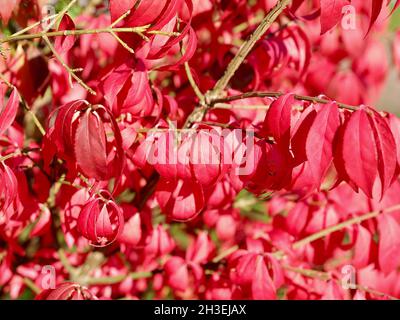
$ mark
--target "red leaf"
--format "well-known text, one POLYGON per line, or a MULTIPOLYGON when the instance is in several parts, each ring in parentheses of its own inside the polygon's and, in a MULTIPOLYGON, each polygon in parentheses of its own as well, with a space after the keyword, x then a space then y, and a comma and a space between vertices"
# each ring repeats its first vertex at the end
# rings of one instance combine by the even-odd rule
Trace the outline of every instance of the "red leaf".
POLYGON ((173 239, 162 225, 159 225, 153 229, 151 233, 148 237, 146 243, 145 249, 146 255, 152 258, 161 257, 172 252, 176 245, 173 239))
POLYGON ((370 20, 369 28, 367 34, 370 31, 377 19, 378 18, 383 6, 384 0, 371 0, 371 5, 372 5, 371 9, 370 20))
POLYGON ((337 283, 333 281, 330 281, 325 288, 323 296, 322 295, 321 300, 343 300, 344 298, 343 292, 337 283))
POLYGON ((318 232, 318 231, 335 225, 340 222, 339 216, 336 210, 335 211, 332 207, 326 206, 328 207, 322 207, 315 211, 307 225, 305 232, 310 234, 318 232))
POLYGON ((309 210, 310 212, 308 205, 303 201, 299 201, 301 202, 297 202, 295 206, 290 210, 285 221, 286 221, 286 226, 289 232, 295 236, 299 236, 304 229, 307 223, 309 215, 309 210))
POLYGON ((377 152, 373 133, 373 129, 369 121, 367 113, 363 108, 354 112, 348 121, 344 134, 343 143, 343 156, 344 166, 348 176, 357 186, 363 190, 366 195, 372 198, 373 192, 373 186, 378 174, 378 163, 377 152))
POLYGON ((297 122, 293 131, 294 133, 291 140, 291 145, 296 165, 304 162, 307 160, 306 145, 307 138, 312 125, 314 123, 317 113, 314 106, 310 106, 303 111, 300 118, 297 122))
POLYGON ((41 209, 41 213, 38 220, 37 221, 30 233, 30 237, 35 237, 40 236, 49 231, 51 224, 51 214, 50 210, 46 207, 43 206, 41 209))
POLYGON ((57 288, 53 289, 48 289, 43 291, 37 296, 36 296, 35 300, 97 300, 99 299, 86 288, 76 283, 66 282, 61 284, 57 288))
MULTIPOLYGON (((0 111, 0 135, 1 135, 11 126, 15 119, 18 110, 19 104, 19 95, 16 89, 14 88, 8 101, 6 105, 3 104, 2 108, 0 111)), ((1 96, 4 96, 5 90, 5 86, 4 88, 2 84, 1 92, 1 96)))
POLYGON ((380 194, 377 198, 381 199, 383 195, 392 183, 394 178, 397 165, 396 141, 395 140, 388 124, 378 113, 373 111, 373 115, 369 118, 374 130, 373 129, 378 155, 378 166, 379 174, 381 182, 381 187, 380 194))
POLYGON ((346 0, 321 0, 321 34, 325 33, 331 29, 341 20, 342 16, 342 8, 350 3, 346 0))
POLYGON ((12 204, 18 195, 18 184, 17 179, 13 171, 7 166, 3 163, 0 163, 0 182, 1 180, 0 187, 0 212, 6 212, 7 210, 12 204))
MULTIPOLYGON (((180 145, 178 145, 175 132, 171 131, 167 131, 169 132, 157 133, 152 147, 155 161, 148 157, 154 165, 154 167, 162 177, 168 180, 175 180, 178 178, 190 178, 191 174, 189 165, 190 139, 186 140, 180 145)), ((147 139, 149 139, 148 135, 147 139)))
POLYGON ((112 223, 110 219, 106 205, 103 205, 97 218, 96 225, 96 230, 97 234, 101 234, 104 237, 108 238, 112 237, 113 233, 112 223))
POLYGON ((136 246, 139 242, 142 236, 141 222, 141 218, 139 213, 137 213, 131 217, 124 225, 124 228, 121 234, 118 239, 119 242, 127 244, 131 246, 136 246))
POLYGON ((110 0, 110 10, 112 22, 116 20, 125 13, 129 10, 132 9, 137 1, 135 0, 110 0))
POLYGON ((384 213, 378 217, 379 244, 379 263, 381 270, 387 273, 397 270, 400 265, 400 225, 390 214, 384 213))
POLYGON ((90 178, 95 178, 98 180, 105 180, 108 175, 107 161, 106 138, 105 129, 103 124, 98 115, 93 113, 89 109, 83 116, 77 128, 75 138, 75 153, 77 164, 85 175, 90 178))
POLYGON ((251 284, 253 280, 255 274, 254 272, 256 268, 257 258, 258 254, 252 252, 245 254, 244 254, 238 258, 238 262, 236 268, 235 268, 237 276, 236 282, 237 281, 239 285, 244 285, 251 284))
POLYGON ((138 26, 142 26, 154 23, 163 13, 164 8, 168 5, 168 3, 176 0, 160 0, 156 1, 150 0, 143 0, 139 2, 135 0, 110 0, 110 9, 112 21, 114 21, 124 14, 129 10, 133 11, 124 21, 124 25, 132 27, 138 26), (140 5, 136 6, 137 2, 140 5))
POLYGON ((197 237, 196 240, 192 242, 190 246, 187 248, 186 255, 186 260, 193 263, 200 264, 206 264, 209 260, 215 250, 215 246, 211 239, 206 231, 202 231, 197 237))
POLYGON ((197 47, 197 37, 196 33, 193 29, 193 28, 189 27, 188 32, 188 34, 186 44, 185 52, 181 58, 173 64, 169 65, 162 66, 159 70, 178 70, 178 67, 191 59, 195 52, 197 47))
POLYGON ((0 0, 0 14, 4 25, 8 24, 8 22, 10 18, 12 15, 14 9, 19 5, 20 1, 21 0, 0 0))
POLYGON ((167 277, 167 281, 170 286, 176 290, 180 291, 184 291, 188 288, 189 284, 189 273, 187 265, 184 259, 180 257, 171 257, 167 262, 164 267, 165 272, 167 277))
POLYGON ((357 227, 357 236, 356 241, 354 247, 354 254, 352 263, 353 263, 356 268, 362 268, 366 266, 367 266, 369 260, 371 248, 372 235, 371 234, 366 228, 360 225, 358 226, 357 227))
POLYGON ((273 282, 270 276, 267 268, 265 264, 262 256, 257 256, 256 264, 254 272, 254 275, 252 283, 252 295, 253 299, 260 300, 269 300, 276 299, 276 290, 273 282))
POLYGON ((321 111, 318 111, 317 115, 309 131, 306 143, 306 154, 310 165, 310 169, 317 185, 320 186, 331 163, 333 158, 333 144, 336 133, 340 125, 339 110, 336 103, 330 103, 332 104, 321 106, 321 111))
POLYGON ((129 80, 130 76, 132 79, 132 70, 127 64, 123 64, 116 68, 104 78, 101 84, 101 87, 104 94, 104 99, 107 101, 109 109, 113 109, 114 103, 116 103, 118 96, 125 84, 129 80))
POLYGON ((285 145, 289 146, 292 108, 296 101, 293 94, 288 94, 279 98, 273 102, 268 110, 264 121, 263 128, 266 134, 271 136, 275 139, 277 143, 281 142, 285 145))
POLYGON ((395 140, 396 145, 397 157, 398 164, 400 165, 400 120, 397 116, 393 115, 389 115, 389 124, 393 135, 395 140))
MULTIPOLYGON (((75 42, 75 36, 59 36, 61 37, 56 37, 55 44, 55 49, 61 54, 66 52, 70 50, 73 46, 75 42)), ((65 14, 62 19, 59 26, 58 30, 60 31, 69 30, 74 30, 75 28, 75 24, 68 14, 65 14)))
POLYGON ((53 133, 55 137, 55 143, 57 147, 58 151, 70 157, 73 152, 74 133, 73 126, 73 120, 76 112, 81 109, 87 106, 87 102, 83 100, 76 100, 78 101, 73 101, 57 109, 58 113, 54 125, 54 129, 53 133))
MULTIPOLYGON (((160 30, 177 15, 183 4, 184 0, 170 0, 165 6, 163 10, 162 14, 153 24, 152 29, 155 30, 160 30)), ((193 10, 192 6, 192 4, 189 10, 190 11, 190 15, 193 10)))
POLYGON ((88 240, 90 240, 93 245, 98 246, 105 246, 110 244, 116 240, 122 233, 124 226, 124 222, 122 210, 112 201, 105 202, 101 199, 95 198, 87 203, 82 209, 79 215, 77 223, 79 233, 88 240))
POLYGON ((191 181, 184 180, 170 181, 163 179, 161 179, 158 184, 156 194, 157 200, 163 212, 170 216, 172 220, 183 221, 187 221, 193 219, 204 208, 204 198, 203 191, 200 186, 200 185, 191 181))
POLYGON ((190 138, 192 141, 190 148, 190 163, 194 176, 201 185, 206 186, 214 185, 222 176, 226 171, 223 162, 224 150, 225 144, 222 138, 215 131, 209 132, 201 130, 195 134, 194 138, 190 138))

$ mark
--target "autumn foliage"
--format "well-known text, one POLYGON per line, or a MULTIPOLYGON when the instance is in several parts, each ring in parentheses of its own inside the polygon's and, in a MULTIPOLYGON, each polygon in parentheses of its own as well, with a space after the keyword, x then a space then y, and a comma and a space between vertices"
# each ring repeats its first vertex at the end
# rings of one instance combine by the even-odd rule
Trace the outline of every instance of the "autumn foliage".
POLYGON ((265 0, 261 1, 231 0, 90 1, 83 7, 63 0, 53 15, 45 15, 46 2, 38 0, 0 1, 1 32, 0 89, 0 298, 72 299, 394 299, 400 297, 400 118, 377 107, 390 69, 400 68, 400 33, 388 32, 390 18, 400 1, 370 0, 265 0), (391 55, 382 38, 390 36, 391 55))

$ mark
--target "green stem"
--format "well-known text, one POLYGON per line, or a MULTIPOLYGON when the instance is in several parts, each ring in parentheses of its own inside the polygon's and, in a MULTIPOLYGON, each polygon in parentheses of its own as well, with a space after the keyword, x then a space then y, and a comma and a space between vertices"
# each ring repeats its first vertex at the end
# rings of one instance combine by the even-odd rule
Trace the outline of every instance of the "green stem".
POLYGON ((130 273, 127 275, 121 275, 106 277, 93 278, 89 278, 86 282, 87 285, 111 285, 119 283, 123 281, 128 278, 135 280, 149 278, 153 276, 153 272, 132 272, 134 273, 130 273))
POLYGON ((69 30, 55 31, 43 33, 23 34, 20 35, 7 37, 0 40, 1 43, 12 42, 24 40, 29 40, 41 38, 45 36, 49 37, 68 36, 77 36, 94 34, 109 33, 135 33, 140 34, 145 33, 153 35, 174 36, 178 36, 180 33, 172 32, 167 32, 156 30, 147 30, 149 26, 143 26, 139 27, 135 27, 131 28, 126 27, 116 28, 105 28, 91 29, 73 30, 69 30))
POLYGON ((37 295, 38 294, 42 291, 41 290, 32 280, 28 278, 24 278, 23 281, 26 286, 34 293, 37 295))
POLYGON ((185 62, 184 65, 185 71, 190 84, 192 88, 199 100, 202 105, 204 102, 204 96, 197 84, 196 81, 195 81, 192 73, 188 62, 185 62))
POLYGON ((218 263, 230 255, 235 252, 239 249, 239 246, 237 245, 234 246, 224 251, 214 258, 212 262, 214 263, 218 263))
POLYGON ((55 49, 51 42, 50 41, 47 35, 43 35, 42 37, 45 42, 61 65, 66 69, 70 76, 76 80, 78 84, 82 86, 84 88, 91 94, 95 96, 96 96, 96 92, 91 88, 80 78, 75 74, 74 70, 71 69, 65 62, 61 56, 55 49))
POLYGON ((0 157, 0 162, 3 162, 14 157, 20 156, 22 153, 19 151, 12 153, 2 157, 0 157))
POLYGON ((70 279, 75 277, 76 273, 76 269, 72 266, 67 258, 63 249, 59 249, 58 252, 59 259, 64 268, 70 276, 70 279))

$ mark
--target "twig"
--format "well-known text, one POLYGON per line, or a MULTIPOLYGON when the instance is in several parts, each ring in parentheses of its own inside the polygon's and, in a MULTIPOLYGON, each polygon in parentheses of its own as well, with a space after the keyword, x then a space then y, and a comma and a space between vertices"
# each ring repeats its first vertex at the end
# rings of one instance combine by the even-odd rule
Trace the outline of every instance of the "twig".
POLYGON ((231 79, 235 73, 239 68, 252 49, 256 43, 264 34, 278 17, 283 10, 288 6, 291 0, 280 0, 271 10, 262 21, 255 31, 250 37, 242 46, 236 55, 233 59, 229 64, 226 71, 222 77, 217 83, 214 88, 212 92, 212 96, 218 97, 226 87, 231 79))
POLYGON ((222 109, 233 110, 237 109, 248 110, 268 110, 269 108, 269 106, 265 105, 235 105, 224 103, 218 103, 213 106, 213 109, 222 109))
MULTIPOLYGON (((276 98, 280 97, 285 94, 281 92, 248 92, 238 95, 236 95, 223 98, 219 98, 212 100, 212 107, 219 108, 215 105, 246 99, 247 98, 252 98, 256 97, 263 98, 267 97, 276 98)), ((306 101, 316 103, 327 104, 332 102, 331 100, 315 97, 300 95, 295 94, 294 97, 297 100, 302 101, 306 101)), ((337 102, 337 105, 341 108, 354 111, 359 109, 355 106, 337 102)), ((232 106, 232 108, 239 108, 242 106, 232 106)))
POLYGON ((70 76, 76 80, 79 85, 80 85, 87 90, 90 94, 95 95, 96 95, 96 92, 87 85, 82 79, 78 77, 72 69, 65 63, 63 59, 58 53, 50 41, 47 35, 43 35, 42 37, 56 58, 62 66, 66 69, 70 76))
POLYGON ((114 21, 110 26, 110 28, 111 28, 115 27, 118 23, 125 19, 131 12, 131 10, 129 10, 126 12, 114 21))
POLYGON ((38 21, 31 25, 15 33, 8 37, 10 38, 18 36, 23 34, 39 26, 43 23, 47 21, 51 20, 57 17, 60 14, 56 14, 49 16, 42 19, 43 20, 38 21))
POLYGON ((281 0, 276 5, 266 16, 261 22, 260 24, 250 37, 242 46, 234 58, 229 64, 223 76, 218 81, 214 87, 214 89, 206 93, 204 100, 204 104, 196 107, 188 117, 184 125, 184 128, 190 128, 195 122, 201 122, 214 101, 219 98, 222 92, 226 87, 233 76, 250 52, 256 43, 269 28, 278 17, 283 10, 287 7, 291 0, 281 0))
POLYGON ((374 289, 368 288, 368 287, 356 284, 355 285, 356 289, 363 291, 370 294, 378 296, 390 298, 388 299, 393 300, 400 300, 400 299, 391 295, 378 291, 374 289))
POLYGON ((20 100, 24 108, 31 116, 35 125, 38 129, 39 131, 42 135, 43 137, 46 133, 46 132, 44 128, 34 112, 31 109, 25 99, 21 96, 20 95, 20 100))
POLYGON ((147 31, 148 26, 140 26, 138 27, 131 27, 111 28, 85 29, 65 30, 48 32, 44 33, 24 34, 15 36, 11 36, 1 39, 0 38, 0 43, 14 42, 19 41, 26 40, 39 39, 45 36, 49 37, 49 38, 61 36, 77 36, 94 34, 109 33, 135 33, 139 35, 145 33, 153 35, 160 35, 174 37, 181 35, 176 32, 170 32, 155 30, 147 31))
POLYGON ((23 154, 19 151, 15 152, 14 152, 2 157, 0 157, 0 163, 12 158, 15 157, 22 155, 23 154))
MULTIPOLYGON (((310 235, 296 242, 292 246, 293 250, 299 249, 307 244, 311 243, 317 240, 325 237, 332 233, 339 231, 345 228, 355 224, 360 223, 367 220, 378 217, 381 213, 390 213, 400 209, 400 204, 378 211, 373 211, 368 213, 361 216, 355 217, 333 226, 324 229, 310 235)), ((283 259, 286 255, 286 253, 280 250, 273 253, 273 256, 278 259, 283 259)))
MULTIPOLYGON (((136 52, 124 41, 113 31, 110 32, 110 33, 125 49, 131 53, 133 54, 136 52)), ((111 29, 116 26, 116 25, 127 17, 131 12, 131 10, 129 10, 126 12, 118 18, 110 25, 110 29, 111 29)))
POLYGON ((1 81, 3 81, 8 87, 13 88, 15 87, 6 79, 6 77, 1 73, 0 72, 0 77, 1 81))
POLYGON ((75 4, 77 0, 72 0, 62 11, 53 15, 46 17, 39 21, 38 21, 31 25, 15 33, 8 37, 11 38, 16 37, 26 33, 27 32, 39 26, 45 22, 52 20, 48 26, 46 27, 49 29, 58 21, 60 17, 61 17, 75 4))
POLYGON ((311 235, 304 238, 298 241, 293 244, 293 249, 298 249, 308 244, 317 240, 325 237, 330 234, 341 230, 352 225, 357 224, 370 219, 375 218, 380 215, 382 211, 387 212, 391 212, 400 209, 400 204, 395 206, 381 211, 374 211, 361 216, 355 217, 333 226, 324 229, 311 235))
POLYGON ((86 282, 87 285, 110 285, 119 283, 123 281, 128 278, 135 280, 149 278, 153 276, 153 272, 132 272, 134 273, 130 273, 127 275, 120 275, 107 277, 91 278, 87 279, 86 282))
POLYGON ((58 252, 59 259, 64 268, 70 276, 72 279, 76 276, 76 269, 72 266, 67 258, 63 249, 59 249, 58 252))
POLYGON ((23 148, 25 149, 21 149, 7 155, 2 157, 0 157, 0 162, 3 162, 9 159, 16 157, 25 155, 26 156, 30 159, 32 158, 30 156, 29 158, 29 153, 32 152, 34 152, 40 150, 40 148, 23 148))
POLYGON ((115 32, 111 31, 110 33, 121 45, 123 47, 129 52, 133 54, 135 54, 135 52, 133 48, 129 47, 129 45, 120 38, 115 32))
POLYGON ((224 251, 217 256, 211 261, 214 263, 218 263, 225 258, 235 252, 239 249, 239 246, 236 245, 224 251))
POLYGON ((292 266, 286 265, 281 266, 286 270, 300 274, 307 277, 314 278, 325 281, 327 281, 331 279, 331 275, 329 273, 315 270, 311 269, 297 268, 292 266))
POLYGON ((38 294, 42 291, 41 290, 31 279, 27 278, 23 278, 23 281, 24 283, 31 291, 37 295, 38 294))
POLYGON ((192 73, 188 62, 185 62, 184 65, 185 71, 190 84, 193 90, 198 98, 200 102, 200 104, 204 104, 204 99, 205 99, 203 94, 195 81, 192 73))
MULTIPOLYGON (((389 213, 400 209, 400 204, 383 210, 370 212, 361 216, 355 217, 353 218, 333 226, 326 228, 308 236, 294 243, 292 246, 293 250, 299 249, 304 246, 319 239, 326 237, 330 234, 341 230, 352 225, 374 218, 378 217, 382 213, 389 213)), ((273 254, 276 258, 283 258, 286 254, 282 251, 278 251, 273 254)))
MULTIPOLYGON (((341 285, 341 281, 337 279, 333 279, 330 273, 311 269, 298 268, 286 265, 283 265, 283 268, 291 272, 297 273, 310 278, 315 278, 324 281, 334 281, 340 285, 341 285)), ((392 300, 399 300, 399 298, 397 298, 388 294, 367 287, 362 285, 356 284, 354 284, 354 288, 376 296, 386 297, 392 300)))

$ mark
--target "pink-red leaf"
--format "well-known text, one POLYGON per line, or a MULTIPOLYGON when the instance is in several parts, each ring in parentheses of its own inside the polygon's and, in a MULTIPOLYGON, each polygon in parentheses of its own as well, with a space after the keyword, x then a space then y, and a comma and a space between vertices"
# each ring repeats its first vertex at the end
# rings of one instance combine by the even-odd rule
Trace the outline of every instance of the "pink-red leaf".
POLYGON ((310 169, 317 185, 321 185, 325 175, 333 158, 333 144, 336 133, 340 125, 339 110, 336 103, 330 103, 332 104, 322 106, 317 115, 309 131, 306 143, 306 155, 310 165, 310 169))
POLYGON ((342 8, 350 3, 346 0, 321 0, 321 34, 325 33, 331 29, 339 22, 342 17, 342 8))
POLYGON ((368 29, 368 34, 369 32, 378 18, 383 6, 384 0, 371 0, 371 8, 370 19, 370 23, 368 29))
POLYGON ((400 163, 400 120, 397 116, 393 115, 390 115, 389 118, 389 122, 390 128, 394 137, 396 145, 397 157, 397 161, 399 165, 400 163))
POLYGON ((254 274, 252 285, 252 293, 253 299, 260 300, 271 300, 276 299, 276 290, 273 282, 270 276, 262 256, 257 256, 255 270, 253 270, 254 274))
POLYGON ((400 265, 400 225, 390 214, 384 213, 378 217, 379 244, 379 263, 381 270, 387 273, 397 270, 400 265))
POLYGON ((378 154, 378 166, 379 174, 381 182, 380 195, 378 195, 379 200, 392 183, 396 169, 397 165, 397 161, 396 142, 394 138, 390 128, 386 120, 380 116, 381 115, 374 111, 370 118, 371 125, 373 126, 373 131, 378 154))
POLYGON ((20 1, 21 0, 0 0, 0 15, 4 24, 6 25, 12 15, 14 9, 19 5, 20 1))
POLYGON ((290 138, 290 134, 291 118, 292 108, 296 101, 293 94, 288 94, 279 98, 271 104, 270 108, 269 108, 264 121, 263 129, 265 132, 265 134, 272 136, 277 142, 277 143, 281 142, 285 145, 289 145, 290 138))
POLYGON ((156 197, 159 204, 163 212, 167 214, 171 219, 179 221, 185 221, 193 219, 204 207, 204 197, 202 188, 199 184, 189 180, 182 180, 170 181, 163 179, 161 179, 157 186, 156 197))
MULTIPOLYGON (((19 102, 19 95, 16 89, 14 88, 8 101, 7 104, 3 105, 0 111, 0 135, 2 135, 11 125, 14 121, 18 110, 19 102)), ((3 96, 5 91, 5 86, 4 88, 2 84, 2 92, 1 96, 3 96)))
POLYGON ((372 234, 364 227, 360 225, 358 226, 357 227, 357 236, 356 241, 354 247, 354 254, 352 263, 353 263, 356 268, 361 268, 367 266, 370 257, 371 251, 372 234))
MULTIPOLYGON (((66 52, 70 50, 73 46, 75 42, 75 36, 71 35, 69 36, 64 36, 56 37, 55 44, 55 49, 61 54, 66 52)), ((62 19, 59 26, 58 30, 61 31, 70 30, 74 30, 75 28, 75 24, 71 18, 68 14, 65 14, 62 19)))
POLYGON ((98 180, 104 180, 107 176, 108 172, 107 164, 106 141, 105 129, 103 124, 98 115, 93 113, 88 110, 82 117, 76 131, 75 142, 75 153, 77 164, 85 175, 90 178, 94 178, 98 180))
POLYGON ((373 129, 369 121, 367 112, 363 109, 354 112, 348 121, 344 134, 343 143, 343 159, 346 172, 348 176, 357 186, 363 190, 366 195, 372 198, 373 192, 373 187, 378 174, 378 157, 373 133, 373 129))

